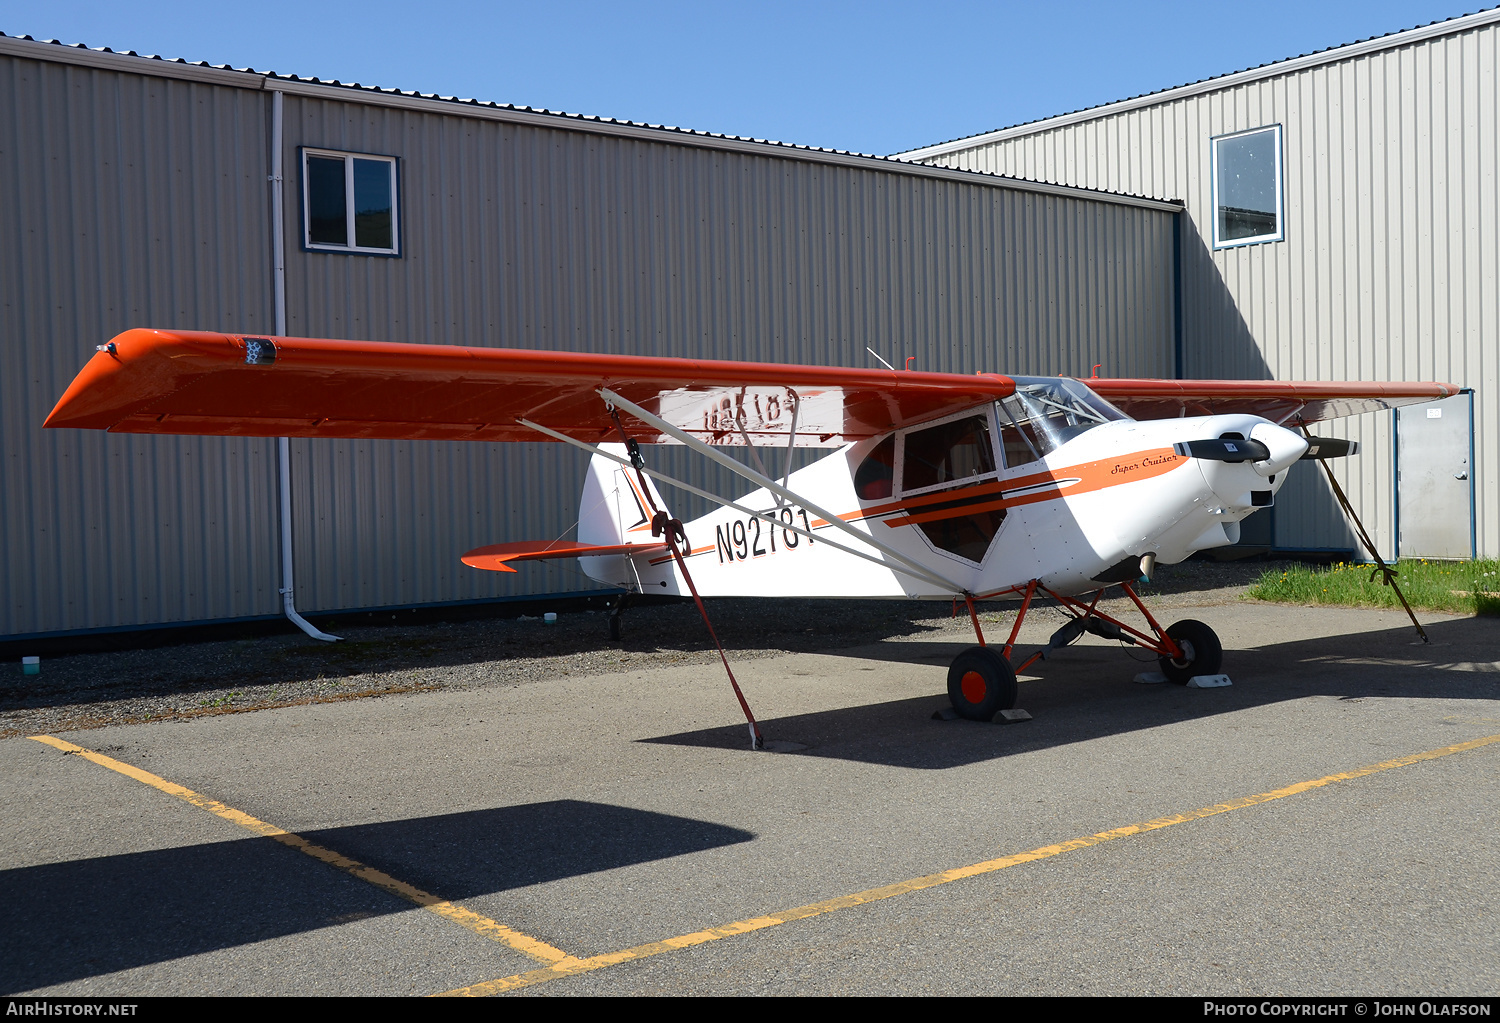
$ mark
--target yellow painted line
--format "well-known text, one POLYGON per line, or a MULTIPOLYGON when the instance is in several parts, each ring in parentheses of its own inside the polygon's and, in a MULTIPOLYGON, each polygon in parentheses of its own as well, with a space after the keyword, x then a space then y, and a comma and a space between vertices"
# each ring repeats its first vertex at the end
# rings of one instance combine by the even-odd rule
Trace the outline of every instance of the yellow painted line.
POLYGON ((1257 805, 1338 783, 1467 751, 1500 742, 1500 735, 1494 735, 1395 759, 1178 814, 1107 831, 1019 853, 826 900, 769 915, 755 917, 603 955, 557 963, 528 972, 441 993, 446 996, 476 996, 491 995, 588 972, 631 961, 906 894, 1022 864, 1050 858, 1063 853, 1257 805))
POLYGON ((491 940, 497 941, 545 963, 563 965, 577 960, 560 949, 392 877, 384 872, 347 857, 208 797, 133 766, 49 735, 37 735, 30 738, 68 753, 77 755, 214 814, 259 836, 270 838, 371 884, 491 940))

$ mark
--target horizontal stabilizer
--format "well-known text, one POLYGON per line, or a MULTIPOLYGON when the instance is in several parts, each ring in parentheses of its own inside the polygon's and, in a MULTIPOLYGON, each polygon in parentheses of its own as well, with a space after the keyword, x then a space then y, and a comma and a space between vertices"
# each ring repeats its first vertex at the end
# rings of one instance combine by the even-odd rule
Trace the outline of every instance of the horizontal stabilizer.
POLYGON ((467 552, 461 559, 467 565, 479 569, 507 572, 516 572, 507 562, 544 560, 562 558, 654 553, 667 550, 665 543, 647 543, 608 545, 599 545, 567 541, 520 541, 484 546, 467 552))

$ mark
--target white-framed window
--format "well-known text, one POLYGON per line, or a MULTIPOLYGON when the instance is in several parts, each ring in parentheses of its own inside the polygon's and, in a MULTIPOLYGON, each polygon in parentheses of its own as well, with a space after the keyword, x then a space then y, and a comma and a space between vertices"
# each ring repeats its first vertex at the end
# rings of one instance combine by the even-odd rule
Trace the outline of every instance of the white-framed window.
POLYGON ((303 245, 307 250, 399 256, 399 237, 397 160, 393 157, 305 148, 301 150, 303 197, 303 245))
POLYGON ((1218 248, 1284 240, 1282 129, 1280 125, 1272 125, 1212 138, 1213 226, 1213 247, 1218 248))

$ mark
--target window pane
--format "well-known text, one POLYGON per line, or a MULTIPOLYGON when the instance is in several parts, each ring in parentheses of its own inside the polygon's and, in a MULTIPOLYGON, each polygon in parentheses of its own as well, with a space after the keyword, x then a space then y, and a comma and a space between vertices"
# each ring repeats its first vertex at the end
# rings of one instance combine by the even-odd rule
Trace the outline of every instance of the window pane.
POLYGON ((903 462, 902 489, 908 491, 994 472, 994 462, 986 416, 975 416, 907 434, 903 462))
POLYGON ((348 245, 344 160, 340 158, 309 156, 307 161, 309 220, 309 239, 312 244, 348 245))
POLYGON ((1017 376, 1015 393, 1001 402, 1001 435, 1006 464, 1012 467, 1045 455, 1085 432, 1104 423, 1129 418, 1079 381, 1063 378, 1038 378, 1017 376))
POLYGON ((922 522, 917 526, 937 548, 951 552, 976 563, 981 562, 1008 513, 1003 508, 969 515, 955 513, 952 517, 922 522))
POLYGON ((1218 238, 1222 242, 1277 234, 1276 155, 1276 133, 1271 130, 1217 141, 1217 196, 1218 238))
POLYGON ((862 462, 855 474, 854 483, 856 494, 862 500, 877 500, 891 497, 894 460, 895 437, 892 435, 879 444, 862 462))
POLYGON ((392 162, 368 160, 355 158, 354 163, 355 231, 356 245, 360 247, 389 249, 393 248, 392 162))

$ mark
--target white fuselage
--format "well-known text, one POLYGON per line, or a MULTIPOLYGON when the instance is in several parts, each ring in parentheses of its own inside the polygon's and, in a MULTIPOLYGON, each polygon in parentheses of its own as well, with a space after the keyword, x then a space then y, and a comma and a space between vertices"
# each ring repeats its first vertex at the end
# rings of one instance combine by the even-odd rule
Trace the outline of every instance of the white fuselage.
MULTIPOLYGON (((1008 449, 991 470, 949 484, 901 489, 909 469, 856 493, 856 476, 888 439, 876 438, 847 446, 790 476, 787 489, 846 522, 853 536, 801 503, 781 502, 762 488, 736 500, 756 515, 723 508, 686 524, 689 568, 702 595, 838 597, 949 597, 965 591, 981 596, 1024 586, 1034 578, 1060 594, 1083 593, 1139 575, 1134 566, 1148 553, 1161 563, 1177 563, 1196 551, 1238 542, 1240 521, 1272 500, 1305 444, 1292 432, 1250 414, 1145 421, 1119 420, 1097 424, 1035 459, 1008 449), (1271 440, 1274 454, 1266 463, 1213 461, 1174 453, 1175 443, 1222 437, 1250 437, 1271 440), (903 570, 894 552, 931 574, 903 570), (859 538, 868 536, 889 548, 883 552, 859 538), (874 562, 839 549, 837 544, 868 555, 874 562)), ((669 554, 583 559, 585 571, 600 581, 652 593, 687 593, 686 582, 669 554)), ((614 530, 626 541, 651 541, 650 526, 634 511, 644 503, 634 473, 598 459, 584 500, 617 508, 614 530)))

